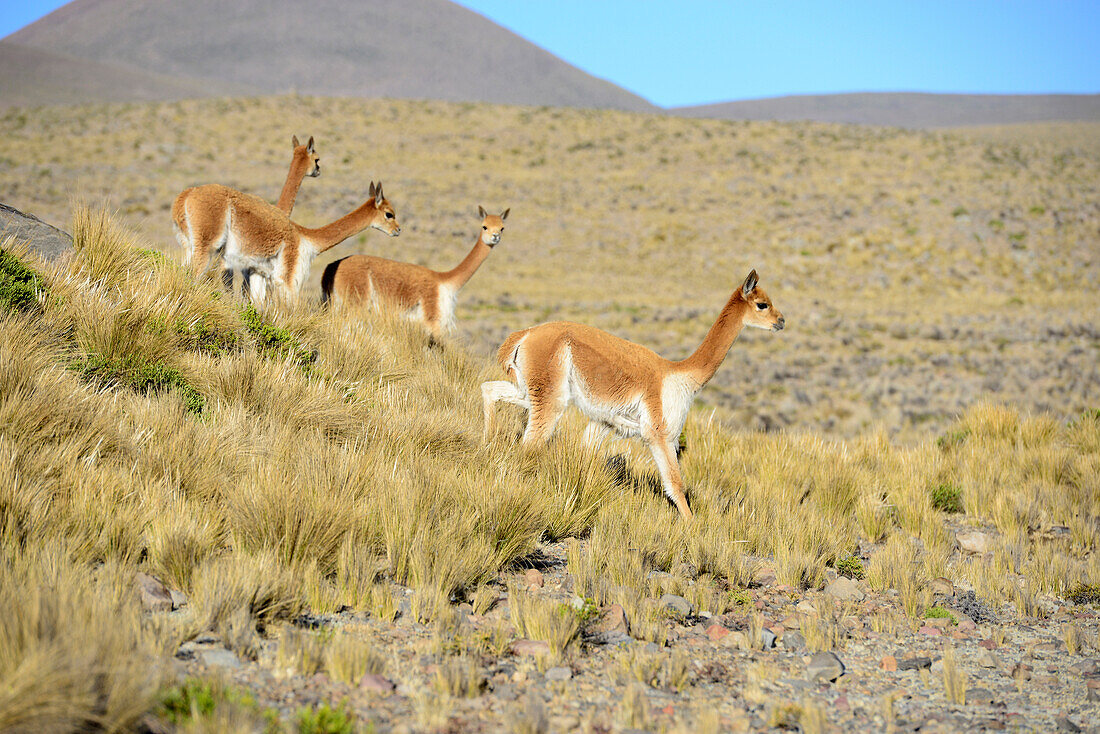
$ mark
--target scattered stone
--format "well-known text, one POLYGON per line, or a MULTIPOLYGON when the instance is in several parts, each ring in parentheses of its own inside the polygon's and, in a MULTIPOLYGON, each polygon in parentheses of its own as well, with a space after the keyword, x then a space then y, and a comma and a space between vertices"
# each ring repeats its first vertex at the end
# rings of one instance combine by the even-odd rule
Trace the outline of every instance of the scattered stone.
POLYGON ((965 551, 971 553, 980 554, 988 552, 991 548, 993 539, 989 534, 978 531, 968 531, 956 533, 956 540, 960 548, 965 551))
POLYGON ((713 624, 706 628, 706 633, 709 639, 713 641, 718 641, 730 634, 730 630, 718 624, 713 624))
POLYGON ((977 656, 978 663, 981 667, 995 669, 1000 668, 1000 662, 996 655, 991 650, 983 649, 977 656))
POLYGON ((893 672, 898 670, 898 661, 893 655, 888 655, 883 657, 880 663, 880 666, 884 671, 893 672))
POLYGON ((788 631, 779 639, 785 649, 791 652, 798 653, 805 652, 807 648, 804 636, 800 632, 794 631, 788 631))
POLYGON ((997 617, 994 611, 987 605, 978 599, 973 591, 971 590, 961 594, 957 593, 951 607, 956 610, 964 614, 976 623, 981 624, 995 622, 997 617))
POLYGON ((1086 700, 1090 702, 1095 702, 1100 701, 1100 677, 1094 677, 1085 679, 1086 689, 1086 700))
POLYGON ((844 673, 845 667, 842 661, 832 652, 818 652, 813 655, 806 669, 807 678, 813 682, 826 681, 834 681, 844 673))
POLYGON ((775 570, 765 565, 761 565, 753 573, 752 581, 755 585, 763 587, 774 585, 777 578, 775 570))
POLYGON ((1073 733, 1081 732, 1082 730, 1078 725, 1073 722, 1067 717, 1060 717, 1055 720, 1057 731, 1073 733))
POLYGON ((687 617, 691 615, 692 611, 692 606, 686 599, 680 596, 671 594, 663 594, 659 600, 659 605, 664 609, 669 610, 682 617, 687 617))
POLYGON ((173 607, 172 597, 167 588, 162 582, 154 577, 139 571, 135 576, 135 587, 139 595, 142 606, 146 611, 157 612, 172 611, 173 607))
POLYGON ((524 639, 520 639, 513 642, 510 647, 512 654, 524 656, 533 656, 548 655, 550 651, 548 642, 524 639))
POLYGON ((774 648, 777 640, 777 635, 771 630, 767 628, 761 629, 761 636, 762 648, 766 650, 774 648))
POLYGON ((898 669, 903 671, 906 670, 917 670, 923 668, 930 668, 932 662, 930 658, 925 656, 911 656, 913 657, 903 658, 898 660, 898 669))
POLYGON ((616 644, 629 638, 629 623, 621 604, 612 604, 604 610, 600 617, 590 629, 590 633, 596 642, 600 644, 616 644))
POLYGON ((525 570, 524 577, 528 585, 534 588, 541 588, 545 585, 545 580, 542 572, 534 568, 525 570))
POLYGON ((796 606, 796 610, 804 614, 811 615, 816 614, 817 610, 814 604, 808 600, 801 600, 796 606))
POLYGON ((1083 676, 1090 676, 1100 674, 1100 660, 1091 659, 1087 659, 1075 664, 1072 668, 1073 671, 1083 676))
POLYGON ((721 643, 724 646, 736 649, 747 650, 750 648, 750 642, 748 637, 743 631, 732 631, 730 634, 722 638, 721 643))
POLYGON ((202 649, 198 650, 199 657, 203 663, 210 666, 214 666, 230 668, 237 668, 241 667, 241 662, 235 653, 225 648, 214 648, 212 649, 202 649))
POLYGON ((923 635, 930 636, 942 636, 943 633, 942 630, 937 627, 932 626, 928 625, 923 625, 918 631, 918 633, 923 635))
POLYGON ((174 609, 178 609, 187 605, 189 598, 184 592, 174 589, 170 589, 169 591, 174 609))
POLYGON ((987 638, 979 641, 979 646, 987 650, 992 650, 998 647, 997 643, 991 639, 987 638))
POLYGON ((859 587, 858 583, 846 577, 839 577, 831 582, 825 587, 824 592, 828 595, 840 600, 853 601, 861 601, 865 598, 865 594, 859 587))
POLYGON ((383 694, 389 694, 396 690, 396 685, 385 677, 376 674, 367 673, 361 679, 359 683, 359 689, 365 691, 383 694))
POLYGON ((1026 663, 1018 662, 1013 668, 1011 672, 1011 677, 1015 680, 1024 681, 1022 682, 1030 681, 1032 677, 1032 667, 1026 663))
POLYGON ((949 579, 942 577, 938 577, 929 581, 929 588, 934 595, 953 596, 955 592, 953 583, 949 579))
POLYGON ((565 681, 570 680, 573 676, 572 671, 569 667, 561 666, 557 666, 547 670, 545 674, 545 679, 549 681, 565 681))
POLYGON ((992 705, 994 701, 994 695, 990 690, 983 688, 974 688, 966 691, 965 698, 966 704, 981 705, 992 705))

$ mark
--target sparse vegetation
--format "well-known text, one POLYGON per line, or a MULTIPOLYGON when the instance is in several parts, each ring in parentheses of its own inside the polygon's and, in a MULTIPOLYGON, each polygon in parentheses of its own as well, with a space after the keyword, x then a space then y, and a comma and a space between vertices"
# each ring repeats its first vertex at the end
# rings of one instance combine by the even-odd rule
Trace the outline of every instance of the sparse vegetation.
POLYGON ((932 488, 931 495, 932 504, 935 509, 951 514, 963 512, 962 494, 960 489, 956 485, 943 483, 945 484, 939 484, 932 488))
POLYGON ((857 580, 864 578, 866 574, 863 562, 855 556, 839 559, 836 564, 836 570, 838 574, 857 580))

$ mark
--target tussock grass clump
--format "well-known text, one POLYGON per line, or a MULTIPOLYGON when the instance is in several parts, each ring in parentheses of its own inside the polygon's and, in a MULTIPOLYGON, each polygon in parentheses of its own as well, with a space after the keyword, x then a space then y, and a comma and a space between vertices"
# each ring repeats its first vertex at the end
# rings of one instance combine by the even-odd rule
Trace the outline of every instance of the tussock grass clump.
POLYGON ((573 610, 566 605, 532 598, 517 586, 509 585, 509 609, 511 621, 520 635, 527 638, 545 642, 549 645, 551 655, 556 659, 560 658, 569 646, 578 638, 580 631, 580 622, 573 610))

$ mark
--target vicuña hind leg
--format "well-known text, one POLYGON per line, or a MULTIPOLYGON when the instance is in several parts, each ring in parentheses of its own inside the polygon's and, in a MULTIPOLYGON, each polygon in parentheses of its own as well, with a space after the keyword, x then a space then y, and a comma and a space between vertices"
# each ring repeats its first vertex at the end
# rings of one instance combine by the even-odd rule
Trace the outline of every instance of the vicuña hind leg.
POLYGON ((530 402, 523 393, 518 386, 508 381, 488 381, 481 384, 483 399, 483 415, 484 419, 483 440, 487 442, 492 433, 494 418, 496 410, 496 402, 501 401, 508 402, 530 410, 531 406, 530 402))
POLYGON ((657 435, 647 436, 647 442, 656 463, 663 482, 665 493, 674 503, 684 519, 690 519, 694 516, 688 505, 684 491, 682 478, 676 454, 676 446, 665 437, 657 435))

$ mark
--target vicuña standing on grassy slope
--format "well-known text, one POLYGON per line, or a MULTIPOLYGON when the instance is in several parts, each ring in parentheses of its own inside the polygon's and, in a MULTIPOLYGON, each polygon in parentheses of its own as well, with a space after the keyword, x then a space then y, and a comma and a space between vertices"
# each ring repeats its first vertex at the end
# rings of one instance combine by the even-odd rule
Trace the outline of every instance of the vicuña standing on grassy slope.
POLYGON ((291 221, 288 215, 259 198, 216 184, 210 184, 185 190, 173 204, 172 217, 180 244, 190 248, 189 261, 195 277, 203 275, 210 265, 212 252, 221 252, 227 268, 242 270, 245 276, 245 289, 254 301, 261 302, 265 299, 267 283, 271 282, 286 296, 293 298, 300 290, 308 275, 313 258, 370 226, 395 237, 401 233, 394 210, 384 197, 381 182, 376 186, 372 181, 369 191, 370 198, 356 210, 327 225, 316 229, 308 228, 291 221))
POLYGON ((623 437, 640 437, 648 444, 660 473, 666 494, 674 502, 684 518, 693 517, 684 493, 676 446, 692 402, 701 388, 713 377, 744 325, 777 331, 784 327, 784 318, 757 284, 757 274, 754 269, 730 298, 700 346, 686 359, 679 361, 666 360, 649 349, 590 326, 568 322, 551 322, 510 334, 500 348, 497 361, 513 381, 490 381, 482 384, 486 438, 491 434, 495 402, 503 400, 529 409, 523 443, 528 446, 545 444, 570 401, 592 422, 585 431, 586 441, 592 442, 611 429, 623 437))
POLYGON ((419 265, 363 255, 351 256, 329 264, 325 269, 322 279, 322 296, 336 306, 369 302, 381 302, 393 305, 427 325, 433 337, 439 338, 443 331, 453 328, 457 294, 499 242, 510 209, 504 210, 499 216, 489 214, 479 205, 479 214, 482 218, 480 234, 473 248, 462 262, 451 271, 438 272, 419 265))
MULTIPOLYGON (((319 157, 315 153, 313 136, 310 137, 306 145, 301 145, 296 136, 292 136, 292 159, 288 173, 278 200, 275 206, 289 216, 293 208, 301 183, 306 176, 315 177, 320 175, 319 157)), ((193 193, 203 187, 185 189, 177 198, 173 206, 173 217, 177 239, 186 250, 192 252, 191 228, 187 220, 190 209, 187 200, 193 193), (176 215, 176 211, 182 212, 183 222, 176 215)), ((232 290, 233 269, 223 262, 222 280, 227 289, 232 290)), ((228 206, 227 200, 222 206, 228 206)))

